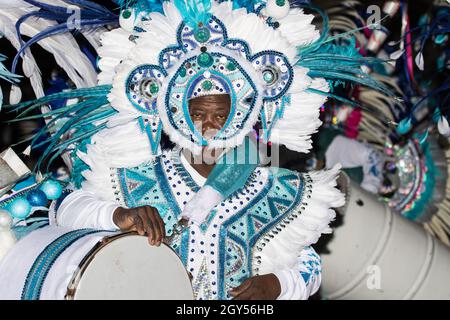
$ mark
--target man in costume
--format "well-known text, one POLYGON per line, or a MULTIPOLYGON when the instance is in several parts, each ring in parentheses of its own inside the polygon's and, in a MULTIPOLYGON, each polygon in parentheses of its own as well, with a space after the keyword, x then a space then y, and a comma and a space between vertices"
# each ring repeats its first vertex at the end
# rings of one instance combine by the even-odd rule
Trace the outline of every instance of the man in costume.
MULTIPOLYGON (((139 27, 145 30, 134 43, 130 55, 117 66, 109 99, 114 106, 122 110, 117 117, 119 122, 126 117, 126 123, 113 126, 94 135, 85 152, 78 152, 79 158, 90 167, 82 172, 85 179, 81 188, 68 196, 56 210, 56 221, 59 225, 81 228, 136 230, 148 236, 150 244, 160 245, 164 236, 173 234, 182 215, 192 222, 171 243, 191 274, 195 296, 199 299, 225 299, 233 297, 243 299, 306 299, 317 290, 320 283, 320 259, 310 246, 322 233, 328 231, 328 224, 335 214, 329 207, 343 205, 343 198, 333 186, 337 170, 306 175, 275 168, 255 168, 234 192, 206 211, 202 218, 194 209, 191 216, 182 210, 204 184, 213 166, 204 163, 192 165, 187 161, 184 150, 197 154, 206 148, 219 150, 239 145, 252 129, 262 104, 264 109, 266 138, 275 124, 282 125, 281 110, 289 116, 290 100, 305 98, 311 100, 311 107, 318 108, 325 98, 302 92, 308 84, 327 91, 326 82, 307 77, 303 68, 290 66, 293 45, 276 30, 269 26, 256 14, 249 15, 243 10, 232 11, 231 3, 213 4, 210 12, 201 7, 197 16, 182 15, 185 4, 164 2, 164 15, 153 13, 137 18, 139 27), (158 154, 161 126, 179 147, 158 154), (269 31, 271 41, 262 44, 260 34, 269 31), (241 33, 246 42, 234 37, 233 32, 241 33), (246 25, 254 27, 253 32, 244 32, 246 25), (176 40, 179 46, 171 45, 176 40), (151 161, 152 151, 156 156, 151 161)), ((304 109, 304 144, 308 139, 308 124, 313 130, 318 123, 317 112, 304 109)), ((106 46, 99 63, 100 68, 116 48, 106 46)), ((294 16, 308 20, 312 19, 297 9, 285 24, 293 23, 294 16)), ((129 37, 125 31, 119 29, 113 36, 129 37)), ((211 196, 206 191, 200 203, 210 200, 211 196)), ((318 37, 314 29, 309 29, 311 37, 318 37)), ((293 125, 285 122, 286 130, 293 125)))
MULTIPOLYGON (((202 204, 194 205, 192 220, 196 221, 183 231, 182 235, 169 243, 182 259, 193 278, 194 293, 197 299, 231 298, 244 299, 306 299, 318 290, 320 283, 320 258, 310 246, 302 246, 301 239, 314 238, 321 234, 295 223, 301 213, 305 219, 302 224, 308 224, 307 218, 318 224, 328 222, 333 215, 331 210, 323 220, 312 212, 306 217, 307 212, 303 213, 309 205, 318 205, 315 210, 325 210, 320 206, 327 206, 327 202, 311 198, 312 189, 321 187, 322 179, 315 183, 311 177, 276 168, 252 168, 251 176, 240 185, 236 193, 224 199, 208 213, 207 219, 201 218, 202 204), (291 255, 291 249, 298 254, 291 255)), ((98 198, 95 191, 78 190, 66 197, 57 211, 56 220, 60 225, 81 228, 121 229, 125 231, 136 230, 142 235, 147 234, 150 245, 160 245, 168 229, 171 234, 177 226, 176 221, 182 216, 183 208, 204 185, 214 166, 210 159, 202 158, 199 164, 196 157, 189 157, 190 153, 176 147, 153 160, 131 168, 111 168, 111 173, 106 179, 116 181, 117 201, 105 201, 98 198)), ((201 127, 203 136, 221 130, 230 112, 229 95, 217 94, 197 97, 189 101, 189 113, 197 128, 201 127)), ((330 199, 335 206, 341 204, 342 198, 332 185, 322 187, 329 192, 330 199)), ((215 193, 204 193, 201 202, 209 202, 216 200, 215 193)), ((334 180, 335 172, 327 173, 328 179, 334 180)), ((85 189, 89 189, 89 182, 85 182, 85 189)), ((105 132, 105 137, 113 133, 105 132)), ((222 173, 222 178, 230 179, 222 173)), ((237 163, 238 166, 250 165, 237 163)))
MULTIPOLYGON (((160 245, 165 236, 191 274, 195 297, 199 299, 306 299, 320 286, 320 259, 311 247, 323 233, 331 232, 329 225, 335 214, 333 208, 344 205, 344 197, 335 187, 338 168, 320 172, 300 173, 274 167, 264 167, 250 161, 227 161, 227 155, 238 158, 252 154, 252 143, 247 143, 256 125, 261 128, 258 137, 259 143, 283 145, 296 152, 307 152, 311 147, 311 134, 320 127, 319 112, 327 97, 336 97, 330 89, 344 80, 360 83, 381 90, 382 86, 362 72, 360 67, 367 61, 359 56, 352 43, 342 46, 331 44, 328 38, 326 15, 323 35, 311 24, 313 18, 296 4, 278 0, 248 2, 247 7, 235 1, 210 1, 188 2, 177 0, 150 4, 135 0, 120 14, 120 27, 103 33, 99 49, 97 87, 83 83, 79 88, 12 106, 26 113, 57 99, 79 99, 49 114, 52 118, 33 140, 31 147, 39 146, 37 139, 47 132, 53 135, 37 167, 41 168, 44 160, 62 155, 70 163, 74 190, 54 202, 50 212, 50 224, 76 228, 136 230, 148 236, 151 245, 160 245), (175 147, 167 149, 161 147, 163 130, 175 147), (211 156, 200 163, 192 162, 203 152, 211 156)), ((37 39, 33 38, 22 47, 22 52, 37 39)), ((106 24, 115 17, 104 15, 106 24)), ((94 14, 103 10, 93 5, 94 14)), ((78 70, 69 75, 83 74, 78 70)), ((81 26, 91 23, 83 20, 81 26)))

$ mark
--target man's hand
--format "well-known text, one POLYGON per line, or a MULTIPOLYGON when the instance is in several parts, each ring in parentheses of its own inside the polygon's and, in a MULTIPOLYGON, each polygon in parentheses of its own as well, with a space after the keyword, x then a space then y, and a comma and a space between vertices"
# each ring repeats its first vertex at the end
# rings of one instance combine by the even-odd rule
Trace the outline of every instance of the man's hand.
POLYGON ((273 273, 269 274, 251 277, 247 279, 239 286, 233 289, 229 292, 234 300, 276 300, 281 292, 281 287, 280 283, 278 279, 273 273))
POLYGON ((149 206, 144 206, 129 209, 118 207, 113 214, 113 221, 122 231, 137 231, 139 235, 147 235, 149 244, 159 246, 164 238, 165 236, 165 224, 156 208, 149 206))

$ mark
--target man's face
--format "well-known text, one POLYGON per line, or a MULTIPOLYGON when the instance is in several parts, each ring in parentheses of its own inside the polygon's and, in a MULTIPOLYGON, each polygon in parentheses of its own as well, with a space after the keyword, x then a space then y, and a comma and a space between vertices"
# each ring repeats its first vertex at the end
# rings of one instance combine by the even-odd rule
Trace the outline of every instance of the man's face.
MULTIPOLYGON (((212 95, 210 96, 204 96, 193 99, 189 101, 189 111, 192 122, 193 121, 196 128, 206 140, 212 139, 223 127, 226 122, 230 112, 231 100, 229 95, 212 95)), ((215 159, 222 152, 212 151, 206 153, 207 147, 204 147, 203 157, 208 159, 211 155, 215 159)))
POLYGON ((212 96, 206 96, 193 99, 189 101, 189 108, 190 116, 195 125, 196 129, 200 132, 205 139, 211 139, 224 125, 230 113, 230 99, 229 95, 214 95, 212 96))

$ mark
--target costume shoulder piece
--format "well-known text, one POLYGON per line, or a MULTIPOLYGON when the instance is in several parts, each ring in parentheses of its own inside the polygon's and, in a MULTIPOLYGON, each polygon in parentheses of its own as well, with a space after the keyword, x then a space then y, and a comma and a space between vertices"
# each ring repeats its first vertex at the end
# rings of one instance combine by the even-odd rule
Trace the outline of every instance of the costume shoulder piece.
POLYGON ((275 223, 255 243, 255 249, 253 270, 257 273, 265 274, 278 270, 295 266, 297 254, 306 246, 316 243, 322 234, 332 232, 329 223, 336 217, 333 209, 343 206, 345 202, 345 197, 336 187, 336 179, 340 169, 337 165, 334 169, 311 172, 303 174, 283 169, 272 168, 274 180, 274 196, 268 198, 278 199, 281 204, 291 194, 296 194, 295 198, 275 223))

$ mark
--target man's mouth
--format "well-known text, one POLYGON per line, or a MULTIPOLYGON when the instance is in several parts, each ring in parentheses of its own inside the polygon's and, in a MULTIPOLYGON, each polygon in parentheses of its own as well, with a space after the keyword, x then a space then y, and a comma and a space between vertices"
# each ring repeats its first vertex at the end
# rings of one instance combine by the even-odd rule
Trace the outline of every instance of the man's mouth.
POLYGON ((219 131, 220 130, 215 129, 212 129, 205 131, 203 134, 204 139, 208 141, 208 142, 214 138, 219 131))

